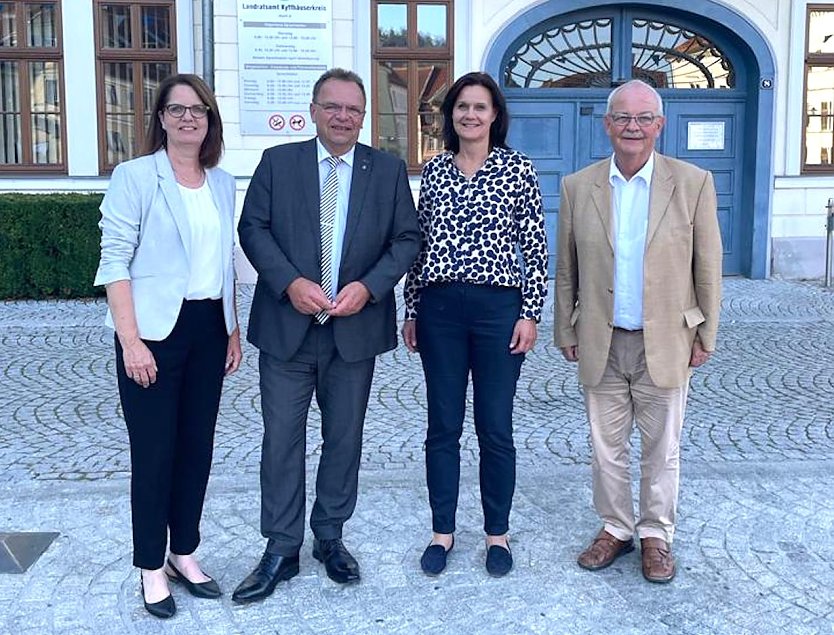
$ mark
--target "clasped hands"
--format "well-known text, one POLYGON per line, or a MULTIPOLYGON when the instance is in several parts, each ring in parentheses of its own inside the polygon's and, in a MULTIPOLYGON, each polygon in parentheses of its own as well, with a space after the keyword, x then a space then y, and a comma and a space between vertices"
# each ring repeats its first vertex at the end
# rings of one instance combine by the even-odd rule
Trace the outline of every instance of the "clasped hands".
POLYGON ((299 312, 306 315, 314 315, 324 310, 331 317, 344 317, 359 313, 371 297, 370 293, 362 282, 355 281, 348 284, 339 292, 334 300, 329 299, 318 284, 308 279, 300 277, 294 280, 287 288, 286 292, 294 308, 299 312))

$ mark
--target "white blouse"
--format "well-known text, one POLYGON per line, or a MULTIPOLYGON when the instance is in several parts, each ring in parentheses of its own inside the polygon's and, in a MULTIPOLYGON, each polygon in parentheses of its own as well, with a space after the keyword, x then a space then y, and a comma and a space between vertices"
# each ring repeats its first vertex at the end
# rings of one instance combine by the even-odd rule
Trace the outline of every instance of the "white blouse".
POLYGON ((178 185, 185 208, 191 235, 190 274, 186 294, 186 300, 217 299, 222 298, 222 280, 221 229, 219 211, 213 199, 207 180, 199 188, 193 189, 178 185))

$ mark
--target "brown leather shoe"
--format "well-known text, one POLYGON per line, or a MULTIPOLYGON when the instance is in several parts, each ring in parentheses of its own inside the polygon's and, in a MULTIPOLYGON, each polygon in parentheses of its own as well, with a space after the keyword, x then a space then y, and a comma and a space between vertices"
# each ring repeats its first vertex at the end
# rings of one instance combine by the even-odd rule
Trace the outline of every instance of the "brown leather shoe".
POLYGON ((675 577, 676 571, 675 562, 671 552, 671 547, 666 541, 660 538, 649 537, 641 539, 642 565, 642 574, 647 581, 657 583, 668 583, 675 577))
POLYGON ((626 541, 621 541, 603 529, 602 529, 595 538, 591 545, 581 553, 577 560, 578 565, 588 570, 595 571, 605 568, 612 564, 618 557, 634 550, 634 541, 630 539, 626 541))

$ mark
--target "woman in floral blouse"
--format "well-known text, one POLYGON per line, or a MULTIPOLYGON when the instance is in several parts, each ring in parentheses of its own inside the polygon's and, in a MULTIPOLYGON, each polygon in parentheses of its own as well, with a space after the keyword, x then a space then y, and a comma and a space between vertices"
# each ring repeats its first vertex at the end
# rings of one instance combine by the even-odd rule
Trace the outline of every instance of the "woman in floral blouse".
POLYGON ((443 102, 445 152, 433 158, 423 169, 418 211, 422 235, 422 249, 407 277, 405 288, 406 315, 402 333, 407 348, 420 354, 426 380, 428 415, 426 465, 433 536, 421 559, 422 571, 433 576, 443 571, 453 545, 459 484, 460 446, 469 374, 473 377, 474 421, 480 449, 480 485, 487 547, 486 568, 491 575, 504 576, 513 566, 508 540, 509 516, 515 484, 515 451, 512 434, 513 401, 524 355, 533 348, 546 292, 547 250, 540 187, 531 160, 505 145, 509 122, 505 99, 494 80, 485 73, 473 72, 458 78, 443 102))

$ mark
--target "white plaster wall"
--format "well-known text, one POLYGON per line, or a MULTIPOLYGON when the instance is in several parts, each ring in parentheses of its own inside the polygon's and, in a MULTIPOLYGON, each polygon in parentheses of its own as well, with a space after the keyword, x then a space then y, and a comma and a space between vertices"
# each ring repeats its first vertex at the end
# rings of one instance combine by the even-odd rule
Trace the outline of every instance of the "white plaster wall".
POLYGON ((85 0, 65 0, 62 7, 62 37, 64 45, 64 78, 67 149, 67 167, 69 176, 89 177, 98 175, 97 117, 90 115, 96 111, 95 46, 92 3, 85 0))
POLYGON ((176 5, 176 26, 177 48, 177 68, 179 72, 191 73, 195 71, 195 46, 199 42, 199 38, 195 39, 194 21, 196 17, 194 11, 194 4, 192 0, 177 0, 176 5))
MULTIPOLYGON (((780 83, 785 90, 784 94, 780 93, 780 110, 775 127, 774 190, 772 205, 771 237, 774 244, 789 243, 790 239, 803 238, 812 239, 809 244, 824 243, 826 219, 826 204, 829 198, 834 197, 834 176, 804 176, 800 175, 803 120, 805 25, 808 4, 820 4, 809 0, 784 1, 784 27, 779 34, 779 40, 785 43, 777 52, 782 78, 780 83)), ((824 257, 821 261, 819 248, 811 261, 801 267, 802 275, 815 275, 824 268, 824 257)), ((782 273, 778 267, 774 267, 774 273, 782 273)), ((778 252, 774 257, 774 263, 779 261, 778 252)))
POLYGON ((822 239, 825 235, 826 216, 827 212, 826 206, 829 199, 834 198, 834 178, 783 177, 775 179, 773 201, 774 214, 772 224, 772 235, 774 239, 785 237, 816 237, 822 239))
POLYGON ((202 4, 201 0, 191 0, 191 8, 192 18, 190 31, 193 42, 193 70, 186 71, 179 65, 180 72, 193 72, 201 76, 203 75, 203 59, 202 30, 202 4))

